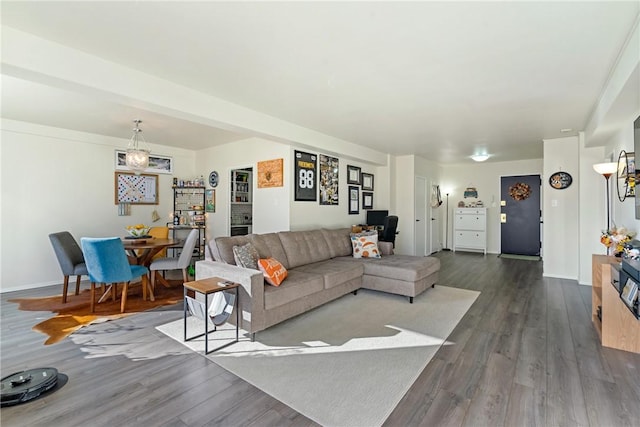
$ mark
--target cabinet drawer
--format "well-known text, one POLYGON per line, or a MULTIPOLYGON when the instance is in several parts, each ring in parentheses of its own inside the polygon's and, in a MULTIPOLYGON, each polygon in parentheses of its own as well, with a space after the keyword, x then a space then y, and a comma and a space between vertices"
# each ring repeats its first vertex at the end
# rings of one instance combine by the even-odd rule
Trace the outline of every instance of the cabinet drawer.
POLYGON ((465 231, 455 230, 455 246, 458 247, 475 248, 484 249, 485 245, 485 231, 465 231))
POLYGON ((458 215, 482 215, 484 216, 486 212, 484 208, 459 208, 455 209, 455 214, 458 215))
POLYGON ((481 215, 457 214, 455 220, 455 227, 457 231, 461 229, 466 230, 477 230, 484 231, 486 227, 486 223, 485 216, 481 215))

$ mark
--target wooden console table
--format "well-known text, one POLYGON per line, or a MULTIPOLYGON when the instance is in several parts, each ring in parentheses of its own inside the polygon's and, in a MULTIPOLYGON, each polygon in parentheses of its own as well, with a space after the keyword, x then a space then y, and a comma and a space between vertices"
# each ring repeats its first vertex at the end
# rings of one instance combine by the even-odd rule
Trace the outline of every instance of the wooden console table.
POLYGON ((603 346, 627 351, 640 354, 640 321, 630 312, 628 308, 620 298, 619 292, 612 283, 612 279, 618 280, 618 272, 613 266, 620 263, 620 259, 615 257, 593 254, 592 259, 592 321, 603 346))

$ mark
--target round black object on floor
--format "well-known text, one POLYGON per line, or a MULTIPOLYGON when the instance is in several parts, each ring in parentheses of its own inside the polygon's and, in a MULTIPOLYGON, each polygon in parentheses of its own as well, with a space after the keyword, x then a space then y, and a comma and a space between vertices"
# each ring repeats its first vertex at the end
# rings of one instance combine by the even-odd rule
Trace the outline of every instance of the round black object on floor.
POLYGON ((54 368, 36 368, 11 374, 1 380, 1 406, 7 406, 25 402, 37 398, 43 393, 56 386, 58 379, 58 371, 54 368))

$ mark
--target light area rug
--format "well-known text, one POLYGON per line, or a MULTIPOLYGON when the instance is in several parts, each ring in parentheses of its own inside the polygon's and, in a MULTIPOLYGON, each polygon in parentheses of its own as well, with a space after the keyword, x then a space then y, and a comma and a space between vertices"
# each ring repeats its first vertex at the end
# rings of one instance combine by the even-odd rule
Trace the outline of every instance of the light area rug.
MULTIPOLYGON (((349 294, 304 314, 257 333, 255 343, 241 334, 240 342, 208 355, 209 359, 323 426, 375 426, 383 423, 440 347, 449 344, 446 339, 479 295, 478 292, 443 286, 436 286, 415 298, 411 305, 406 297, 361 289, 356 296, 349 294)), ((204 353, 204 337, 187 342, 183 342, 183 319, 156 327, 162 332, 198 352, 204 353)), ((209 349, 214 348, 235 337, 235 328, 228 324, 209 336, 209 349)), ((204 323, 196 318, 188 317, 188 335, 195 335, 204 330, 204 323)))

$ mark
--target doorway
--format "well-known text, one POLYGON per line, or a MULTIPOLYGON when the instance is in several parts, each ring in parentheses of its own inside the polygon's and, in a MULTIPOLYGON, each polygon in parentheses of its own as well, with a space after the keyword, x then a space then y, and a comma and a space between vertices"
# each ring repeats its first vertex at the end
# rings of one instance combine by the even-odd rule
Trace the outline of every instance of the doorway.
POLYGON ((247 235, 252 233, 253 211, 253 180, 252 167, 230 170, 230 210, 229 212, 230 222, 229 236, 247 235))
POLYGON ((523 176, 513 176, 501 177, 501 254, 532 256, 539 256, 541 248, 540 230, 541 218, 541 180, 539 175, 527 175, 523 176))
POLYGON ((415 192, 414 196, 415 204, 414 219, 415 217, 414 234, 414 254, 417 256, 426 256, 430 254, 430 250, 427 254, 427 242, 430 242, 430 227, 428 219, 427 204, 428 197, 427 190, 427 181, 425 177, 415 176, 415 192))

